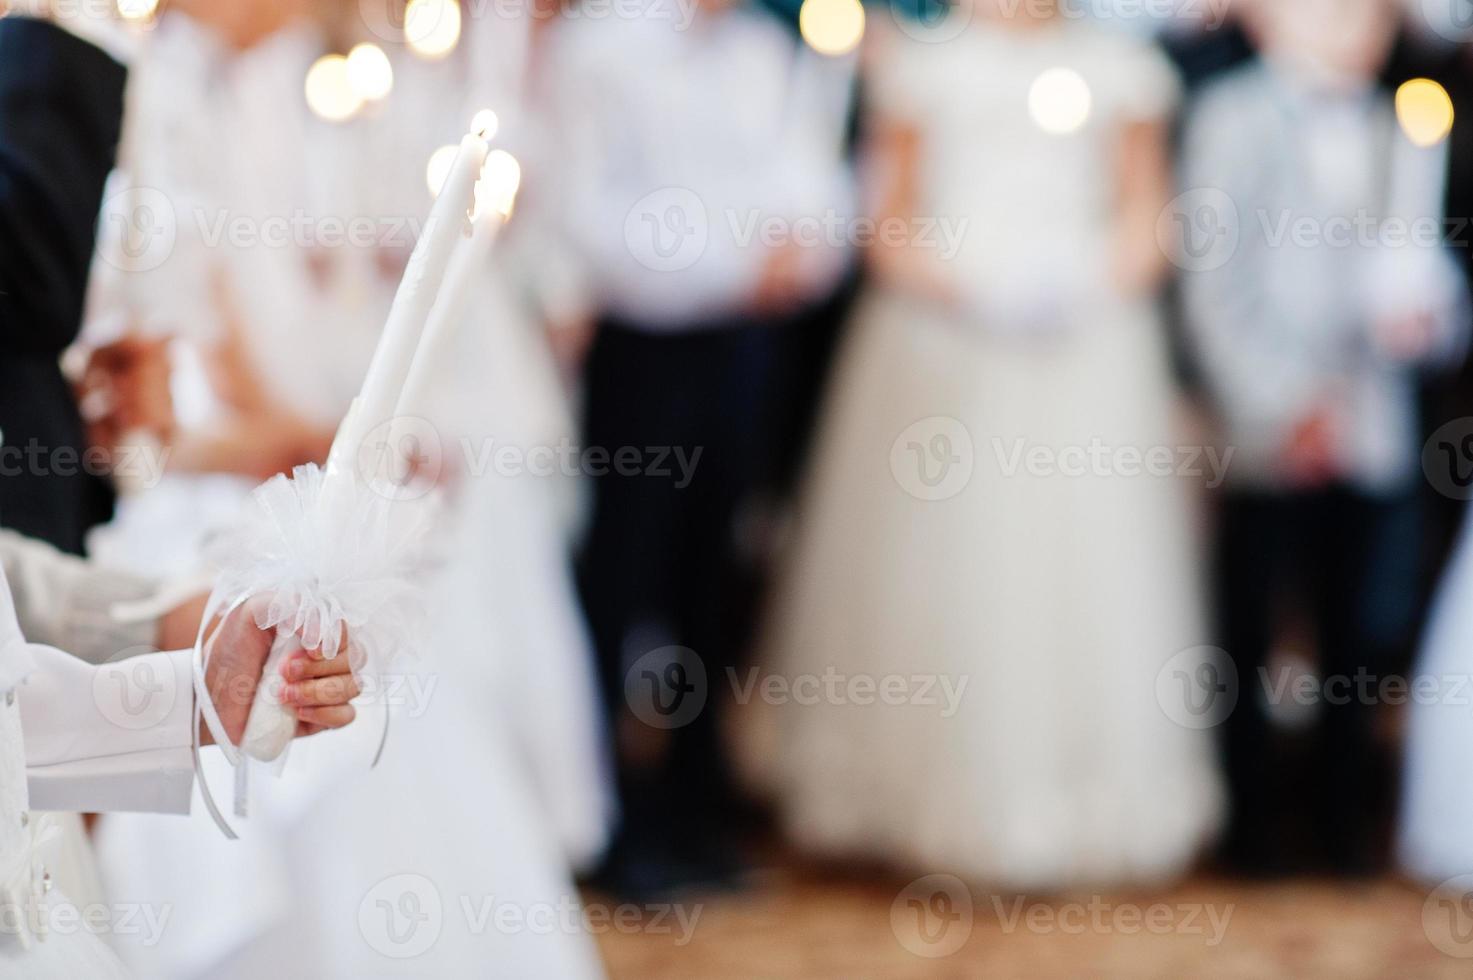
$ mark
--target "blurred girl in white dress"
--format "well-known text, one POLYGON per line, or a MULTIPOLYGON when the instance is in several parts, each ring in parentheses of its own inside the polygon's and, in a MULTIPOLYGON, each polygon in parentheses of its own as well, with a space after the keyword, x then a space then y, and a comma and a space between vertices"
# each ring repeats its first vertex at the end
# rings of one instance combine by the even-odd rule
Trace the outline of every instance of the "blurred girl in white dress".
POLYGON ((869 82, 877 135, 869 163, 881 217, 911 222, 909 245, 874 251, 875 283, 853 323, 813 462, 792 561, 772 618, 762 670, 794 683, 792 699, 759 696, 753 755, 793 841, 821 855, 863 856, 1025 888, 1170 876, 1185 869, 1218 823, 1221 793, 1208 734, 1178 726, 1156 700, 1156 676, 1176 653, 1204 642, 1186 480, 1142 473, 1141 452, 1174 445, 1172 384, 1153 294, 1166 269, 1153 230, 1170 192, 1164 133, 1178 88, 1170 67, 1147 42, 1041 12, 1002 18, 991 0, 977 0, 976 9, 956 8, 938 30, 960 27, 954 39, 932 44, 893 31, 872 39, 869 82), (923 221, 965 222, 954 256, 923 221), (803 677, 839 678, 799 704, 803 677))
MULTIPOLYGON (((175 923, 158 947, 120 949, 140 975, 165 977, 401 975, 420 918, 387 919, 388 912, 443 903, 432 944, 415 955, 415 968, 443 975, 598 976, 594 944, 579 928, 509 934, 471 916, 488 897, 526 909, 577 907, 568 863, 587 861, 602 847, 607 805, 594 731, 598 728, 582 628, 563 560, 571 491, 552 480, 482 471, 486 444, 555 445, 572 431, 548 354, 507 285, 489 268, 443 377, 433 412, 449 497, 443 567, 432 590, 440 625, 422 671, 395 692, 396 718, 383 761, 370 773, 378 726, 289 760, 283 780, 260 780, 240 842, 217 856, 219 833, 198 803, 189 824, 162 825, 124 817, 105 820, 97 838, 104 878, 116 894, 173 904, 175 923), (223 906, 216 888, 222 860, 255 887, 223 906), (158 858, 160 834, 175 844, 164 861, 158 858)), ((268 472, 320 455, 362 378, 429 199, 425 164, 434 148, 457 140, 478 108, 490 106, 512 119, 521 25, 513 18, 468 22, 458 53, 443 62, 420 62, 401 45, 384 44, 395 75, 392 94, 347 123, 327 124, 310 116, 301 94, 307 68, 328 49, 317 27, 300 20, 237 52, 199 23, 169 12, 133 80, 121 182, 161 190, 175 205, 179 235, 172 255, 156 269, 102 283, 92 309, 104 326, 109 311, 132 327, 186 335, 176 395, 185 436, 166 484, 128 498, 119 521, 96 543, 109 560, 134 564, 159 561, 170 538, 178 573, 188 572, 202 538, 236 513, 250 487, 268 472), (377 219, 373 243, 207 241, 221 215, 264 233, 273 219, 305 214, 313 236, 330 233, 329 220, 377 219)), ((219 766, 210 776, 217 795, 229 793, 230 773, 219 766)))

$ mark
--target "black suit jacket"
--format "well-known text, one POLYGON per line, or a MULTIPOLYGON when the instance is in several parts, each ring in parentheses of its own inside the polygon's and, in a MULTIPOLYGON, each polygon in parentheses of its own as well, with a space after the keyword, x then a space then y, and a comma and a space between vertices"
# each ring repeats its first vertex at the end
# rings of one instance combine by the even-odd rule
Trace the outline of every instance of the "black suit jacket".
POLYGON ((12 17, 0 20, 0 525, 49 541, 63 549, 80 553, 86 528, 106 515, 112 503, 105 483, 83 467, 84 431, 75 401, 59 367, 59 356, 78 334, 104 183, 114 161, 121 122, 125 70, 101 51, 48 23, 12 17))

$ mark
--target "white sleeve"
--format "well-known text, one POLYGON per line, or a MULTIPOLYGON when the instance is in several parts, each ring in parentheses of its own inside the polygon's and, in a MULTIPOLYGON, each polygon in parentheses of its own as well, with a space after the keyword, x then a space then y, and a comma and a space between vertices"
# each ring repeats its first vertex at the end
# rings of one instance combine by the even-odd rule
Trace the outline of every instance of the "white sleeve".
POLYGON ((188 813, 193 779, 192 743, 194 697, 190 651, 148 654, 113 663, 92 665, 53 648, 32 644, 27 646, 36 666, 19 690, 30 806, 40 810, 107 812, 112 811, 188 813))

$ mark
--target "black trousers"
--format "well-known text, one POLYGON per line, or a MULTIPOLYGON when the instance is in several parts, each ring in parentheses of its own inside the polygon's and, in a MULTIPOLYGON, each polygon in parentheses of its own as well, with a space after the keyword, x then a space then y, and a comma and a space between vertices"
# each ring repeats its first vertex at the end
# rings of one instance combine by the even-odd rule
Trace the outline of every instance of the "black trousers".
POLYGON ((1417 619, 1419 515, 1414 491, 1379 498, 1339 486, 1317 491, 1279 494, 1231 492, 1226 495, 1218 533, 1216 574, 1220 636, 1238 671, 1239 701, 1224 726, 1225 763, 1234 801, 1230 845, 1247 854, 1272 849, 1291 799, 1308 793, 1317 835, 1332 860, 1345 867, 1372 854, 1376 824, 1387 795, 1374 727, 1378 711, 1378 685, 1368 685, 1371 697, 1362 697, 1356 674, 1378 678, 1404 671, 1417 619), (1286 614, 1304 613, 1315 633, 1322 683, 1316 691, 1318 730, 1299 772, 1285 772, 1282 742, 1269 722, 1268 700, 1286 690, 1267 672, 1266 662, 1278 627, 1286 614), (1346 678, 1350 683, 1323 684, 1330 677, 1346 678))
MULTIPOLYGON (((727 669, 735 667, 749 637, 753 610, 735 524, 749 492, 765 478, 772 413, 770 394, 781 325, 740 320, 671 333, 645 332, 618 320, 602 323, 589 355, 585 380, 585 462, 594 484, 593 519, 579 565, 580 589, 593 636, 608 713, 620 744, 620 783, 626 833, 701 833, 730 808, 732 782, 721 740, 722 701, 730 692, 727 669), (641 659, 666 646, 685 647, 697 658, 705 679, 700 691, 652 691, 655 697, 704 700, 698 711, 672 712, 668 728, 626 698, 626 679, 641 659), (621 453, 645 461, 645 470, 597 465, 621 453), (659 743, 653 754, 629 743, 659 743)), ((687 662, 674 684, 688 688, 697 672, 687 662)), ((668 668, 642 670, 657 689, 668 668)), ((643 676, 634 680, 643 697, 643 676)))

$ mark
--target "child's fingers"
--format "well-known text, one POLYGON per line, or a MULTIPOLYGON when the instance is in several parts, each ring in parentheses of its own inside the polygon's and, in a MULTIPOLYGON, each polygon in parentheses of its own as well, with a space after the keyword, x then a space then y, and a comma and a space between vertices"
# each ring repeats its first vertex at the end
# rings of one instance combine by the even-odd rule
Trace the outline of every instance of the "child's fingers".
POLYGON ((281 700, 283 704, 303 706, 324 706, 345 704, 361 692, 356 680, 350 673, 341 675, 291 683, 284 686, 281 693, 281 700))
POLYGON ((312 707, 301 707, 297 709, 297 715, 300 722, 318 725, 324 728, 341 728, 350 723, 356 715, 354 707, 348 703, 339 705, 312 707))
POLYGON ((346 652, 341 652, 333 659, 323 659, 320 655, 314 657, 310 651, 300 651, 282 662, 281 671, 284 677, 292 682, 339 675, 346 675, 352 672, 346 652))

